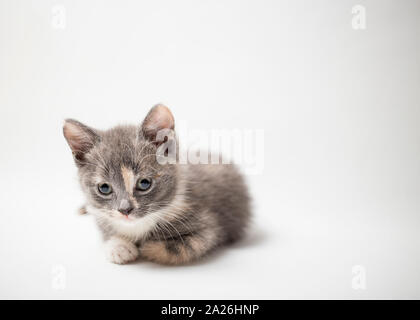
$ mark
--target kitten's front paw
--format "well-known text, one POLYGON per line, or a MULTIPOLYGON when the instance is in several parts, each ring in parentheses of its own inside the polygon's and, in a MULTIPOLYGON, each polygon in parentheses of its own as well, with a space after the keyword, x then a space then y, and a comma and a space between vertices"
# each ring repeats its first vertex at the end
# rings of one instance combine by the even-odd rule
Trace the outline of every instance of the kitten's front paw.
POLYGON ((123 239, 118 238, 114 237, 107 241, 105 250, 106 252, 106 256, 109 261, 113 263, 120 264, 124 264, 136 260, 139 254, 138 248, 132 243, 123 239))

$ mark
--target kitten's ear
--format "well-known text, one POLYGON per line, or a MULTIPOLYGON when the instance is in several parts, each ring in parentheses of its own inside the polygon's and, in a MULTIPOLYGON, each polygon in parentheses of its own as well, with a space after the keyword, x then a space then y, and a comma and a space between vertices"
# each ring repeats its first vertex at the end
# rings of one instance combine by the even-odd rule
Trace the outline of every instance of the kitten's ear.
POLYGON ((77 164, 82 164, 84 159, 85 154, 97 143, 100 139, 99 133, 95 130, 75 120, 71 119, 66 119, 63 128, 63 133, 71 149, 77 164))
POLYGON ((158 104, 153 107, 149 112, 143 122, 141 126, 141 131, 144 137, 149 140, 155 142, 153 143, 159 144, 164 141, 159 141, 157 138, 158 133, 164 131, 174 131, 174 118, 169 108, 162 104, 158 104))

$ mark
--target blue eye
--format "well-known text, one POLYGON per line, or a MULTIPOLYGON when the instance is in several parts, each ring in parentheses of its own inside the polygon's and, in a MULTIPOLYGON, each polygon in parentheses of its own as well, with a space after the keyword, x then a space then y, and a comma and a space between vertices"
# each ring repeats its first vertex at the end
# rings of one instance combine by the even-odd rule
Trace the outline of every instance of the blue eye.
POLYGON ((99 192, 105 195, 109 195, 112 191, 112 189, 110 185, 106 183, 101 183, 103 184, 99 184, 98 187, 99 192))
POLYGON ((149 189, 151 185, 151 180, 147 179, 140 179, 137 181, 136 188, 136 189, 141 191, 145 191, 149 189))

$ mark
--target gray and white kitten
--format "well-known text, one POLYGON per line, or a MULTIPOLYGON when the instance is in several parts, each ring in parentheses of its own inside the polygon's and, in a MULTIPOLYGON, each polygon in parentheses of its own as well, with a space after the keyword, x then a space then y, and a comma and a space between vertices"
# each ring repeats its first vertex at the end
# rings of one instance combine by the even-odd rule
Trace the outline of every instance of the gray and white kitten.
POLYGON ((111 262, 122 264, 136 260, 139 255, 148 260, 164 264, 184 264, 201 258, 216 248, 239 239, 243 235, 250 218, 250 209, 248 192, 243 179, 234 166, 229 164, 181 164, 177 161, 161 164, 158 151, 165 141, 166 146, 175 141, 174 135, 165 134, 165 140, 157 139, 159 132, 174 132, 174 119, 169 109, 162 105, 156 105, 150 111, 140 126, 118 126, 106 131, 93 129, 75 120, 70 119, 66 120, 63 129, 64 135, 72 151, 78 170, 81 186, 87 198, 86 211, 94 215, 106 242, 106 255, 111 262))

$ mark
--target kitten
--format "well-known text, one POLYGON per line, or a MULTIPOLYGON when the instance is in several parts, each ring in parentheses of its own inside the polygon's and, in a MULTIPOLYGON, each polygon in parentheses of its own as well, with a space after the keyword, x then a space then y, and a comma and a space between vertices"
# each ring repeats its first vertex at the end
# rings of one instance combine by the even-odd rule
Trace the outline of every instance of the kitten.
POLYGON ((180 164, 178 160, 164 164, 158 160, 168 154, 168 150, 177 142, 174 133, 174 119, 169 109, 162 105, 156 105, 150 111, 140 126, 118 126, 106 131, 93 129, 75 120, 69 119, 64 122, 63 133, 72 151, 78 170, 81 186, 87 198, 86 211, 94 215, 106 243, 106 254, 111 263, 124 264, 135 260, 139 255, 148 260, 163 264, 185 264, 201 258, 216 248, 239 239, 243 235, 250 218, 250 202, 247 189, 243 179, 234 166, 229 164, 180 164), (158 153, 164 147, 164 155, 158 153), (165 132, 163 140, 161 132, 165 132))

